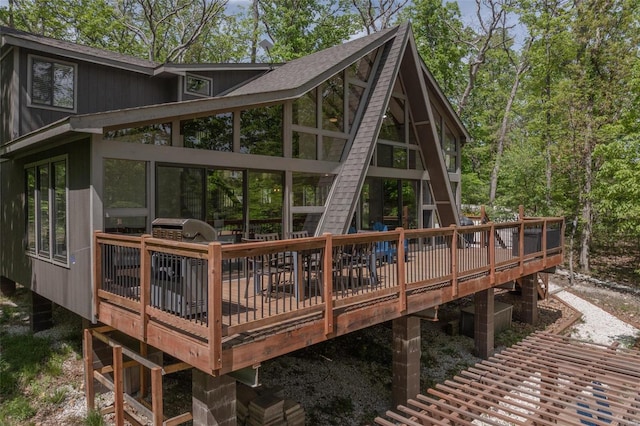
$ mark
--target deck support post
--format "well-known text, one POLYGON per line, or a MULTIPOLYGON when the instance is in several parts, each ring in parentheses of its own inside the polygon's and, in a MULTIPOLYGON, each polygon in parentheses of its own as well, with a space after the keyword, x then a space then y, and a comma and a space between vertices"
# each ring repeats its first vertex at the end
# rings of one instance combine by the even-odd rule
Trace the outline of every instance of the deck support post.
POLYGON ((392 327, 393 331, 392 382, 392 406, 397 406, 403 404, 409 399, 415 398, 420 392, 420 378, 421 336, 421 321, 419 317, 415 316, 405 316, 392 321, 392 327))
POLYGON ((4 296, 9 297, 13 295, 15 293, 16 289, 16 282, 4 276, 0 276, 0 293, 4 296))
POLYGON ((537 278, 536 274, 533 274, 522 277, 520 281, 522 290, 522 322, 529 324, 535 324, 538 319, 538 307, 537 303, 538 299, 537 282, 537 278))
POLYGON ((236 383, 235 379, 227 375, 215 377, 196 369, 192 369, 192 404, 193 422, 194 426, 206 426, 210 425, 225 426, 237 426, 236 409, 236 383))
POLYGON ((46 298, 32 291, 31 293, 32 297, 31 311, 30 319, 32 332, 36 332, 50 329, 53 325, 53 302, 46 298))
POLYGON ((494 307, 495 303, 494 298, 494 288, 490 288, 476 293, 475 292, 474 299, 475 310, 474 315, 474 338, 476 355, 485 360, 494 354, 495 327, 494 322, 495 322, 494 307))

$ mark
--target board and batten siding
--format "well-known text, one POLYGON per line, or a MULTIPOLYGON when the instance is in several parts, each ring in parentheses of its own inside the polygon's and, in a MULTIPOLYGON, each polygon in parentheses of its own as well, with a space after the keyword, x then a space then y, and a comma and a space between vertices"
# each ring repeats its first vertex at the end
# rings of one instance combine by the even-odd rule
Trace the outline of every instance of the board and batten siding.
POLYGON ((130 108, 153 104, 167 103, 176 100, 177 92, 177 77, 167 78, 154 78, 144 74, 82 61, 73 61, 66 58, 41 52, 22 49, 19 62, 20 78, 20 134, 22 135, 74 114, 85 114, 130 108), (30 106, 28 101, 29 61, 30 55, 76 64, 77 79, 75 112, 65 110, 30 106))
POLYGON ((0 171, 2 175, 2 197, 0 204, 2 217, 9 219, 0 221, 0 232, 3 236, 0 248, 0 274, 26 287, 59 305, 89 319, 92 314, 91 255, 92 231, 90 224, 90 140, 85 138, 59 147, 17 160, 0 162, 0 171), (67 226, 69 261, 67 267, 27 255, 25 249, 25 198, 24 165, 63 155, 67 156, 68 189, 67 226))

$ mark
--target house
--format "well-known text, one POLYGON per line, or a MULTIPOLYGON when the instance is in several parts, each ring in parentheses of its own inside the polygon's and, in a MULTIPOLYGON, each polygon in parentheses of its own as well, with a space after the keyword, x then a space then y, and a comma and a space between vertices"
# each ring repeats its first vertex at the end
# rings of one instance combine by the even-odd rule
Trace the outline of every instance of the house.
POLYGON ((354 218, 358 229, 371 229, 375 220, 384 220, 390 229, 403 225, 407 228, 431 227, 438 216, 443 227, 458 222, 460 146, 469 136, 415 50, 409 27, 400 27, 358 39, 273 69, 268 64, 201 65, 160 64, 4 28, 2 32, 2 116, 1 127, 2 187, 2 258, 0 274, 89 319, 93 318, 90 287, 91 237, 93 230, 132 233, 148 232, 155 217, 193 217, 244 236, 255 231, 287 233, 305 228, 310 234, 345 233, 354 218))
MULTIPOLYGON (((439 237, 455 248, 449 226, 459 224, 460 188, 460 150, 469 135, 417 52, 410 25, 401 25, 280 65, 246 64, 160 64, 1 27, 0 64, 0 213, 0 273, 4 287, 18 282, 34 291, 34 306, 54 302, 93 322, 105 322, 97 292, 100 264, 94 232, 139 235, 151 233, 155 218, 192 218, 209 224, 224 241, 236 243, 267 232, 284 238, 302 230, 311 236, 348 234, 349 230, 372 231, 380 224, 396 231, 396 253, 409 250, 411 238, 402 232, 435 227, 446 228, 439 237)), ((545 270, 561 259, 561 249, 548 257, 544 237, 539 259, 524 266, 524 249, 514 255, 520 258, 519 277, 545 270)), ((465 293, 456 290, 430 299, 430 305, 415 303, 422 310, 465 293)), ((469 287, 471 293, 499 284, 494 273, 485 284, 469 287)), ((394 319, 406 314, 407 307, 378 318, 394 319)), ((363 258, 372 283, 376 271, 363 258)), ((404 267, 404 259, 397 255, 397 268, 404 267)), ((126 312, 110 317, 116 324, 126 312)), ((456 274, 446 279, 455 288, 456 274)), ((517 275, 505 273, 504 280, 513 280, 517 275)), ((269 352, 272 357, 289 349, 269 352)), ((338 333, 356 329, 345 326, 338 333)), ((330 280, 330 273, 317 280, 330 280)))

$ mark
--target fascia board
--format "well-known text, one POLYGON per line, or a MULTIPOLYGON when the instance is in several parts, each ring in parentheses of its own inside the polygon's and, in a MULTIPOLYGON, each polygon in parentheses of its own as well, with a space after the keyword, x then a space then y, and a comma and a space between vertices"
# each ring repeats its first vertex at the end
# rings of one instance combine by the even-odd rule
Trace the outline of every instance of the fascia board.
POLYGON ((48 45, 12 36, 11 34, 3 34, 3 44, 8 44, 35 51, 63 57, 67 59, 89 62, 114 68, 122 69, 147 75, 153 75, 153 68, 129 63, 109 58, 86 54, 68 49, 48 45))
POLYGON ((0 157, 8 157, 14 155, 23 150, 28 149, 55 137, 63 135, 72 131, 73 130, 67 118, 60 122, 60 121, 27 134, 19 138, 15 139, 0 147, 0 157))

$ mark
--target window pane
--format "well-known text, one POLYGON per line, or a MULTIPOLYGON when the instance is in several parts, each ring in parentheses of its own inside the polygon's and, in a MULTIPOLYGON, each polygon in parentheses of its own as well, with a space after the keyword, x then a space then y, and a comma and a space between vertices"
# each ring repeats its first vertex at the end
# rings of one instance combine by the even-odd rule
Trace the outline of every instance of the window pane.
POLYGON ((349 87, 349 97, 348 104, 349 112, 348 110, 349 116, 349 126, 353 125, 357 111, 364 93, 365 88, 351 84, 349 87))
POLYGON ((242 111, 241 114, 241 127, 240 132, 241 148, 241 152, 245 153, 274 156, 283 156, 282 123, 282 105, 273 106, 242 111))
POLYGON ((422 191, 423 201, 422 199, 423 204, 433 204, 433 198, 431 192, 429 181, 423 179, 422 184, 422 191))
POLYGON ((440 142, 442 138, 442 119, 436 108, 432 105, 431 106, 433 115, 436 128, 436 132, 440 142))
POLYGON ((240 243, 240 239, 244 232, 244 228, 243 213, 244 209, 243 202, 244 198, 243 193, 244 173, 239 170, 209 170, 207 176, 207 221, 218 230, 221 236, 240 243))
POLYGON ((400 147, 393 147, 393 167, 399 169, 407 169, 407 152, 406 148, 400 147))
POLYGON ((26 188, 26 250, 34 254, 36 250, 36 175, 35 168, 27 168, 25 172, 26 188))
POLYGON ((332 185, 334 177, 330 175, 303 173, 292 173, 293 185, 293 206, 323 206, 325 203, 332 185))
POLYGON ((293 158, 311 159, 317 159, 317 136, 315 135, 305 133, 293 132, 293 138, 292 142, 293 146, 293 158))
POLYGON ((66 223, 67 219, 66 215, 67 209, 67 193, 66 188, 67 184, 66 180, 67 176, 65 161, 53 163, 53 183, 54 203, 53 210, 54 216, 53 220, 54 228, 53 226, 54 257, 65 261, 67 257, 67 234, 66 223))
POLYGON ((52 105, 53 99, 52 87, 53 83, 53 64, 49 62, 33 59, 32 62, 32 76, 31 99, 32 103, 47 105, 52 105))
POLYGON ((417 150, 411 149, 409 151, 409 169, 416 170, 424 170, 424 168, 420 154, 417 150))
POLYGON ((403 100, 395 97, 392 97, 383 119, 382 127, 380 131, 380 139, 399 142, 405 142, 405 125, 404 102, 403 100))
POLYGON ((205 169, 199 168, 194 168, 163 166, 158 166, 157 171, 157 189, 156 193, 157 205, 156 217, 181 218, 193 218, 203 220, 205 219, 203 208, 204 206, 204 190, 203 186, 205 169))
POLYGON ((182 132, 184 139, 184 146, 190 148, 210 149, 210 150, 231 152, 233 149, 233 113, 229 112, 206 117, 181 122, 182 132))
POLYGON ((292 215, 293 217, 293 232, 302 231, 307 231, 310 236, 315 235, 315 232, 322 215, 319 213, 296 213, 292 215))
POLYGON ((401 214, 402 218, 402 226, 406 229, 414 229, 418 227, 418 202, 417 198, 419 193, 418 190, 418 181, 408 180, 402 180, 402 210, 401 214))
POLYGON ((381 144, 377 144, 377 167, 393 167, 394 164, 393 159, 393 148, 391 145, 381 144))
POLYGON ((249 183, 248 183, 250 235, 257 233, 268 233, 277 232, 282 238, 282 224, 283 190, 283 173, 274 173, 249 171, 248 175, 249 183))
POLYGON ((331 161, 340 161, 344 148, 346 144, 346 140, 344 139, 324 136, 322 139, 322 160, 331 161))
POLYGON ((171 145, 171 123, 166 123, 162 124, 156 124, 145 126, 107 131, 104 135, 104 140, 110 140, 122 142, 137 143, 153 145, 171 145))
POLYGON ((46 165, 37 166, 38 180, 38 206, 37 210, 39 214, 38 247, 39 253, 47 255, 50 253, 50 232, 49 209, 49 167, 47 163, 46 165))
POLYGON ((310 127, 317 128, 317 112, 316 93, 316 89, 313 89, 295 101, 294 100, 292 111, 293 116, 292 119, 293 124, 310 127))
POLYGON ((342 73, 340 73, 326 82, 321 86, 322 104, 322 114, 323 120, 322 125, 323 129, 342 132, 344 128, 344 81, 342 73))
POLYGON ((201 78, 187 74, 186 79, 186 92, 190 93, 207 96, 211 96, 211 81, 205 78, 201 78))
POLYGON ((75 81, 74 74, 74 67, 69 65, 54 64, 54 75, 53 98, 53 106, 73 109, 74 105, 74 85, 75 81))
POLYGON ((443 142, 443 149, 445 157, 445 163, 448 171, 455 172, 457 169, 457 167, 456 139, 452 131, 445 124, 445 132, 443 142))
POLYGON ((104 208, 145 208, 147 205, 146 183, 147 179, 146 174, 146 162, 142 161, 114 159, 104 159, 104 195, 103 200, 104 208))
POLYGON ((111 216, 106 218, 105 219, 105 232, 127 234, 142 234, 146 232, 147 216, 118 217, 111 216))
POLYGON ((357 62, 352 65, 349 69, 349 75, 350 77, 364 82, 368 81, 373 65, 376 56, 376 52, 372 52, 361 59, 357 62))

